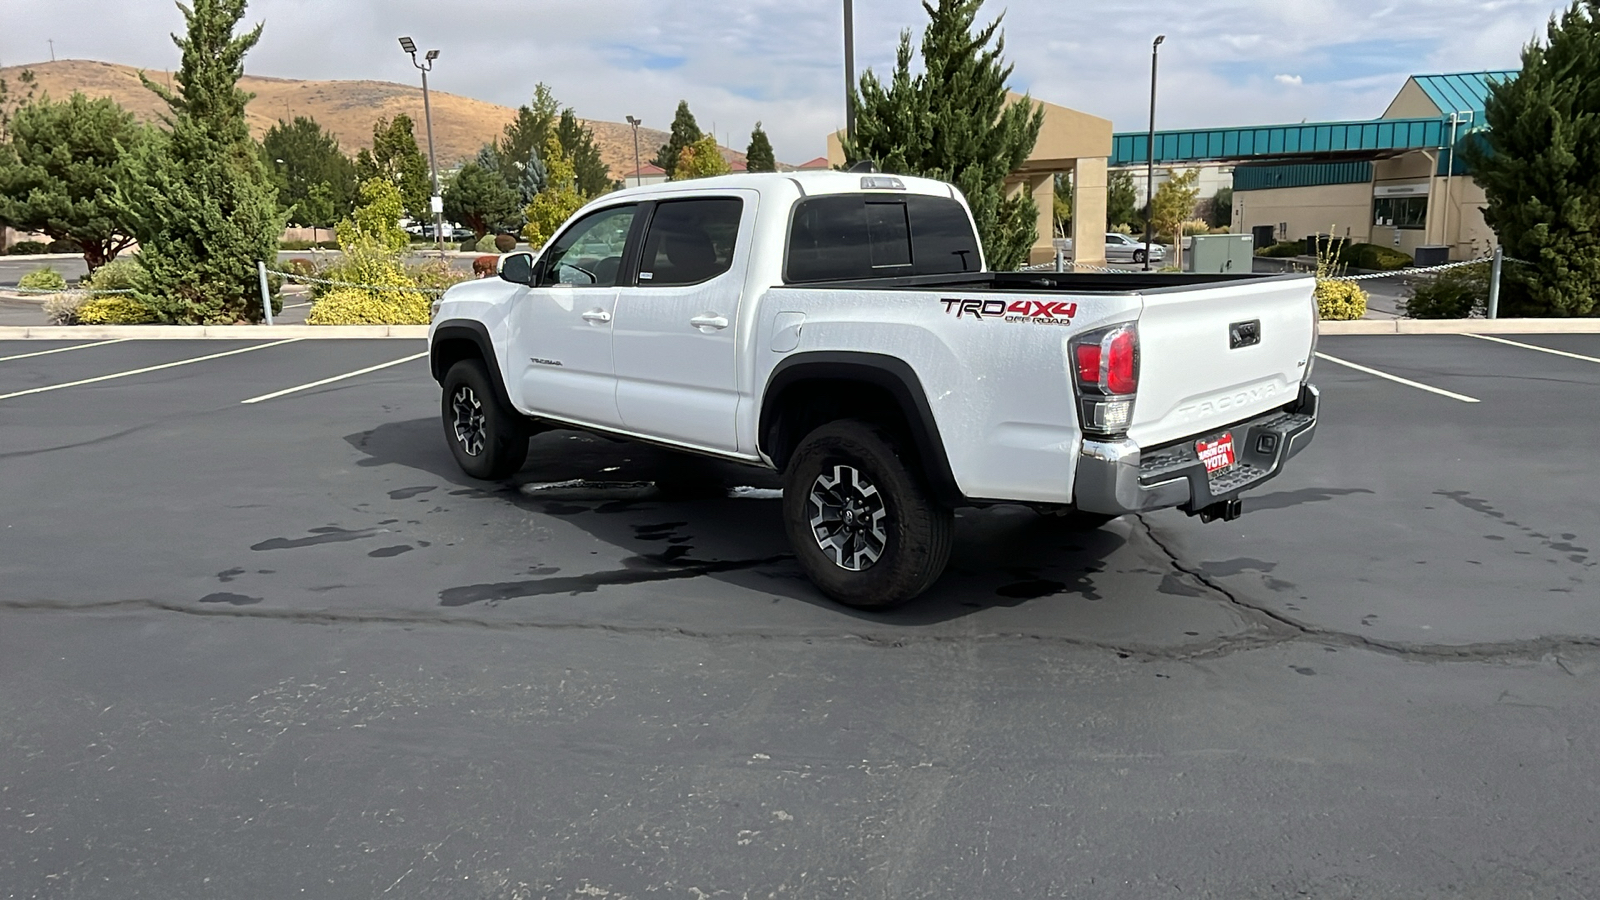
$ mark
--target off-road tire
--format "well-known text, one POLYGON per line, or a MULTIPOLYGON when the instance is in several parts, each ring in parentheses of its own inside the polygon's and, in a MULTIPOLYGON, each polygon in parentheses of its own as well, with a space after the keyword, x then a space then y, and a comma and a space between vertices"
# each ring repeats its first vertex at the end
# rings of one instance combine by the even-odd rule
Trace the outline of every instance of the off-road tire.
MULTIPOLYGON (((954 523, 952 511, 936 502, 901 441, 883 427, 861 420, 840 420, 818 427, 802 440, 784 470, 783 513, 786 531, 802 570, 823 593, 842 604, 861 609, 887 609, 917 596, 933 585, 943 572, 951 550, 954 523), (855 533, 853 550, 825 551, 812 519, 826 514, 813 493, 829 498, 850 495, 884 514, 855 533), (824 482, 842 477, 841 494, 822 487, 824 482), (861 548, 871 542, 876 559, 866 562, 861 548), (848 568, 834 556, 850 556, 857 569, 848 568), (869 490, 865 495, 856 489, 863 484, 869 490)), ((832 529, 830 542, 838 540, 839 529, 832 529)), ((852 523, 861 521, 851 508, 852 523)))
POLYGON ((492 385, 483 362, 477 359, 465 359, 455 363, 449 370, 442 385, 441 416, 446 440, 457 463, 466 474, 478 479, 499 480, 515 474, 525 463, 529 450, 529 427, 520 415, 500 400, 492 385))

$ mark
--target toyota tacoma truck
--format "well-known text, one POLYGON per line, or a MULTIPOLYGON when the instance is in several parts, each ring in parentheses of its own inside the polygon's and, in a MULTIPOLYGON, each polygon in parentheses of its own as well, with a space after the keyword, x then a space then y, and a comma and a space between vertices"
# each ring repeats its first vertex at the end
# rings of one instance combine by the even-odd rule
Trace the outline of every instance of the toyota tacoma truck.
POLYGON ((523 467, 531 434, 549 428, 581 429, 777 470, 783 478, 782 517, 798 563, 821 592, 852 607, 884 608, 916 596, 939 579, 950 552, 955 508, 1013 502, 1098 523, 1123 514, 1175 507, 1206 521, 1238 517, 1241 493, 1272 479, 1314 436, 1320 395, 1309 382, 1318 327, 1311 276, 988 272, 970 210, 958 189, 936 180, 880 174, 815 172, 738 175, 622 190, 594 200, 575 214, 537 254, 511 252, 500 259, 497 276, 453 286, 435 303, 429 338, 446 439, 460 468, 477 479, 506 479, 523 467))

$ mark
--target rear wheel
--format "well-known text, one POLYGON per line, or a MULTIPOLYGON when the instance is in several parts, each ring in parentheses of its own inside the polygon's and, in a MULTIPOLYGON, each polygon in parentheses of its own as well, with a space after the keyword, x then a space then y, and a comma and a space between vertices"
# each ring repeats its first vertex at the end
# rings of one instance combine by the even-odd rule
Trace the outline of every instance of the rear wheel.
POLYGON ((441 411, 445 434, 455 460, 465 473, 478 479, 495 480, 506 478, 518 471, 525 462, 529 448, 529 431, 521 416, 502 402, 494 391, 483 363, 475 358, 456 362, 449 370, 443 384, 441 411))
POLYGON ((949 556, 953 535, 953 512, 937 504, 893 436, 878 426, 861 420, 843 420, 821 426, 803 439, 786 468, 783 507, 786 531, 801 567, 822 592, 841 603, 858 608, 883 609, 902 603, 927 590, 941 575, 949 556))
POLYGON ((1132 258, 1133 262, 1142 263, 1146 260, 1146 250, 1141 249, 1133 251, 1132 258))

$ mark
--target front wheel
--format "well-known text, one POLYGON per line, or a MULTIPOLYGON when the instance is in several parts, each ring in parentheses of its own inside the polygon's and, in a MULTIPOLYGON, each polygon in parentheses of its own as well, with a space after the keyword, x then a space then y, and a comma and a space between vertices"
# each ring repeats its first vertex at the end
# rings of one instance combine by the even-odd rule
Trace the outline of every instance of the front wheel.
POLYGON ((824 594, 845 605, 866 609, 884 609, 911 599, 929 588, 941 575, 949 557, 953 536, 953 513, 933 500, 919 473, 909 466, 897 440, 881 427, 861 420, 844 420, 823 425, 805 437, 790 460, 784 475, 783 512, 787 534, 803 571, 824 594))
POLYGON ((1135 250, 1132 255, 1133 262, 1137 263, 1141 263, 1145 262, 1147 255, 1146 251, 1141 249, 1142 250, 1135 250))
POLYGON ((491 384, 483 363, 476 359, 466 359, 455 363, 449 370, 443 383, 441 411, 445 434, 453 456, 462 470, 474 478, 496 480, 509 477, 524 465, 529 449, 529 432, 521 416, 500 401, 491 384))

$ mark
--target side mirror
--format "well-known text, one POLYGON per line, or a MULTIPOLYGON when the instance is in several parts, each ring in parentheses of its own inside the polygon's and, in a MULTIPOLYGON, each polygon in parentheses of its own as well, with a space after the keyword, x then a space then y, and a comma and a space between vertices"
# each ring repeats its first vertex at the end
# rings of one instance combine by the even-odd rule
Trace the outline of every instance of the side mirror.
POLYGON ((532 254, 527 252, 518 252, 501 256, 497 268, 497 273, 500 278, 509 282, 532 286, 534 279, 534 258, 532 254))

